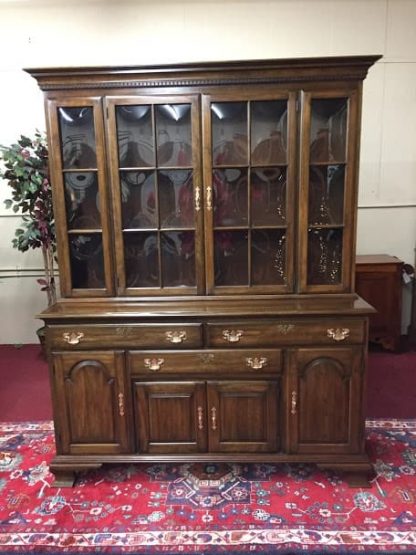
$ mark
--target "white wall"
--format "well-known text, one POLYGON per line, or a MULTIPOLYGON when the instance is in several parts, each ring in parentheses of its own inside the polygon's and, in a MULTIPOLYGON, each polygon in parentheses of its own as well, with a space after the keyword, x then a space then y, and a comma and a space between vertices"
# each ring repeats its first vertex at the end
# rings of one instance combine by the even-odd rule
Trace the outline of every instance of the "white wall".
MULTIPOLYGON (((85 0, 81 2, 26 0, 0 1, 0 144, 8 144, 22 132, 31 133, 35 127, 44 128, 42 97, 34 81, 22 71, 22 67, 134 64, 216 60, 339 55, 383 54, 383 59, 372 68, 364 86, 363 125, 361 157, 358 253, 387 253, 413 264, 416 229, 416 0, 139 0, 128 2, 121 0, 85 0)), ((45 305, 46 299, 38 290, 33 276, 40 273, 41 262, 39 253, 21 254, 11 249, 10 242, 17 219, 5 210, 0 204, 0 305, 2 316, 0 323, 0 343, 33 342, 36 326, 32 316, 45 305)), ((7 196, 5 187, 0 185, 0 201, 7 196)))

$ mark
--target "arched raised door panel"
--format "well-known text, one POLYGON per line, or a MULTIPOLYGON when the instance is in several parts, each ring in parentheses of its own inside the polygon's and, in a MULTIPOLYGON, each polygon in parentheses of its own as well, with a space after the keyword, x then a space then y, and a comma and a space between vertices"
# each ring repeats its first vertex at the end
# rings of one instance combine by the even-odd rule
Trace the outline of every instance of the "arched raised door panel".
POLYGON ((127 444, 125 393, 123 355, 119 353, 98 353, 63 353, 54 355, 54 366, 59 392, 58 397, 64 400, 64 411, 66 416, 62 421, 62 427, 58 425, 58 432, 64 451, 71 454, 82 453, 113 453, 124 452, 127 444))
POLYGON ((295 452, 319 452, 323 451, 342 452, 354 452, 358 450, 359 443, 357 436, 361 407, 359 391, 361 386, 361 350, 351 346, 351 348, 313 349, 299 349, 291 353, 290 404, 290 424, 293 431, 291 435, 293 439, 292 447, 295 452))

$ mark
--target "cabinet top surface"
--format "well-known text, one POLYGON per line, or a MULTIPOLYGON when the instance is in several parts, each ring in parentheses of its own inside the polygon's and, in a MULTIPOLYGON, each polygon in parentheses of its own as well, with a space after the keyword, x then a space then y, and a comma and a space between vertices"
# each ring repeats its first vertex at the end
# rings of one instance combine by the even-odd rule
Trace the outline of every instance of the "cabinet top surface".
POLYGON ((369 264, 402 264, 403 262, 397 257, 385 254, 375 254, 373 255, 357 255, 356 260, 356 265, 369 264))
POLYGON ((364 79, 368 70, 382 56, 378 55, 360 56, 328 57, 254 60, 242 61, 230 61, 131 66, 75 67, 29 68, 25 70, 35 78, 43 90, 48 90, 69 88, 75 83, 87 85, 92 83, 97 87, 106 87, 128 86, 127 83, 146 81, 161 86, 169 85, 171 80, 186 80, 180 85, 205 85, 204 78, 210 81, 228 76, 236 78, 240 75, 249 76, 253 79, 267 78, 287 82, 294 81, 333 80, 338 79, 359 80, 364 79))
POLYGON ((93 319, 120 318, 139 318, 143 319, 160 318, 243 317, 262 317, 332 315, 348 315, 357 316, 371 314, 374 310, 364 299, 354 296, 326 295, 319 298, 311 296, 292 298, 278 299, 269 297, 262 299, 248 298, 232 300, 215 298, 196 300, 191 301, 187 299, 166 300, 144 299, 140 301, 136 300, 110 299, 106 300, 96 299, 61 300, 38 316, 43 320, 89 318, 93 319))

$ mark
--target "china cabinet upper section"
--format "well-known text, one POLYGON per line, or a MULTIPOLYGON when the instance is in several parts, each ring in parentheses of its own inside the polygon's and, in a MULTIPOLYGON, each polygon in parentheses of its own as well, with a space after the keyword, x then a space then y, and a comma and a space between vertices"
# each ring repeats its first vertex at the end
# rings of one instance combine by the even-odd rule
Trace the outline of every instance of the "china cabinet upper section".
POLYGON ((146 296, 335 293, 352 293, 355 236, 360 113, 362 80, 378 56, 236 62, 129 68, 95 68, 28 70, 38 81, 45 94, 62 292, 63 296, 146 296))

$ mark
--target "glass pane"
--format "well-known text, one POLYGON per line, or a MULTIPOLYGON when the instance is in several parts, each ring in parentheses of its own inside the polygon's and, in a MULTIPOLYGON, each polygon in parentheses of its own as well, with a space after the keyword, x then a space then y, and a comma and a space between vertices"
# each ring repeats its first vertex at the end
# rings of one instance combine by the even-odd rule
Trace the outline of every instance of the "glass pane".
POLYGON ((157 163, 158 167, 169 166, 176 166, 183 167, 192 165, 192 151, 191 120, 191 105, 187 104, 167 104, 155 106, 156 124, 157 158, 157 163))
POLYGON ((214 233, 215 269, 215 285, 248 285, 248 232, 240 230, 238 231, 218 231, 214 233))
POLYGON ((248 221, 247 178, 247 170, 239 168, 221 170, 213 170, 214 214, 214 226, 226 226, 247 225, 248 221))
POLYGON ((276 225, 286 225, 286 168, 276 167, 278 168, 272 168, 252 169, 251 174, 251 220, 253 226, 276 225))
POLYGON ((239 164, 246 165, 248 161, 247 156, 248 128, 247 119, 247 102, 225 102, 211 104, 212 122, 212 141, 213 165, 230 165, 239 164))
POLYGON ((157 233, 139 232, 124 232, 123 236, 124 242, 125 271, 126 275, 126 287, 160 287, 159 277, 158 242, 157 233))
POLYGON ((119 163, 120 167, 147 167, 155 165, 154 146, 154 138, 152 120, 152 113, 151 106, 147 105, 125 105, 116 107, 117 132, 119 156, 119 163))
POLYGON ((122 224, 124 229, 157 228, 157 223, 156 196, 155 189, 155 177, 153 171, 121 171, 120 174, 122 218, 122 224))
POLYGON ((195 241, 194 232, 189 231, 183 232, 171 232, 161 233, 162 267, 162 282, 164 287, 195 286, 195 241))
POLYGON ((172 227, 178 228, 194 226, 194 209, 193 178, 192 171, 188 170, 171 170, 169 171, 160 171, 158 174, 158 179, 160 214, 161 228, 172 227))
POLYGON ((102 238, 101 233, 87 234, 69 234, 69 245, 72 283, 72 288, 105 288, 104 275, 104 264, 102 238))
POLYGON ((65 198, 67 221, 68 229, 101 229, 101 224, 100 209, 97 176, 95 172, 72 172, 65 174, 64 178, 65 188, 65 198))
POLYGON ((331 285, 341 283, 343 230, 341 229, 310 229, 308 237, 308 284, 313 285, 331 285))
POLYGON ((93 107, 59 107, 58 112, 61 138, 63 167, 66 169, 81 169, 96 168, 97 164, 95 145, 95 136, 93 114, 93 107))
POLYGON ((344 98, 338 98, 336 99, 320 99, 312 100, 311 111, 310 161, 312 163, 317 163, 344 162, 346 155, 347 122, 348 106, 348 99, 344 98))
POLYGON ((286 281, 285 277, 286 265, 286 236, 284 230, 253 230, 251 234, 252 257, 251 261, 252 267, 252 285, 263 285, 284 284, 286 281))
POLYGON ((273 101, 251 102, 251 161, 252 165, 260 165, 285 164, 287 156, 287 100, 273 101))
POLYGON ((343 221, 344 199, 344 189, 345 165, 329 165, 327 166, 310 166, 309 185, 309 224, 321 225, 323 224, 338 225, 342 225, 343 221))

